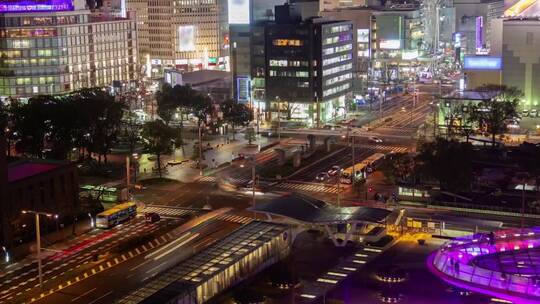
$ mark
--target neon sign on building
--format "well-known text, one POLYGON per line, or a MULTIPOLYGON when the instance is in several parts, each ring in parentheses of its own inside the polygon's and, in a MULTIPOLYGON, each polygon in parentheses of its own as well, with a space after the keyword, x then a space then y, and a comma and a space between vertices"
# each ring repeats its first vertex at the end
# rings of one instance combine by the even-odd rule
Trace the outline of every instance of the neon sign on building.
POLYGON ((0 2, 0 13, 24 13, 33 12, 56 11, 70 11, 74 10, 73 0, 10 0, 0 2))

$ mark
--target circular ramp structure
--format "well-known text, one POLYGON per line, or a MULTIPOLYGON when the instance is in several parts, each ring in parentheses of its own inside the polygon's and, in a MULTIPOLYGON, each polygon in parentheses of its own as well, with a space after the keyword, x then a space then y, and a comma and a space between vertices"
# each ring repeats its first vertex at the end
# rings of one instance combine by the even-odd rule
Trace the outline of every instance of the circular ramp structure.
POLYGON ((427 262, 430 271, 448 283, 455 286, 509 301, 515 303, 540 303, 540 227, 535 228, 504 230, 487 234, 477 234, 452 240, 430 255, 427 262))

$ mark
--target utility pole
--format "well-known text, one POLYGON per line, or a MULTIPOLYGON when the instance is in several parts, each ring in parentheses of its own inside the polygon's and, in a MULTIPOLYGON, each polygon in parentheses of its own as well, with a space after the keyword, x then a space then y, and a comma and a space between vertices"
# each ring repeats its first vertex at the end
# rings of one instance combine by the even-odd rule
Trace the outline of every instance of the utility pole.
POLYGON ((256 162, 254 156, 251 161, 252 163, 252 208, 256 207, 255 206, 255 195, 256 177, 256 168, 255 166, 256 162))
POLYGON ((353 131, 352 138, 352 167, 351 178, 351 182, 354 190, 355 180, 355 135, 353 131))
POLYGON ((126 186, 128 197, 129 200, 130 184, 130 155, 127 155, 126 158, 126 186))
POLYGON ((199 128, 199 132, 198 136, 199 140, 199 162, 200 176, 204 175, 203 174, 202 161, 202 130, 203 124, 200 124, 199 128))
POLYGON ((337 184, 337 201, 338 207, 341 207, 340 200, 340 190, 342 173, 342 169, 341 168, 338 172, 337 179, 338 177, 337 184))
POLYGON ((41 289, 43 286, 42 270, 41 253, 40 229, 40 224, 39 213, 35 213, 35 219, 36 239, 37 253, 38 265, 38 269, 39 285, 41 289))
POLYGON ((42 215, 49 217, 53 217, 58 218, 58 214, 53 214, 42 212, 27 210, 22 210, 21 213, 26 214, 34 214, 35 218, 36 238, 37 255, 38 263, 38 269, 39 287, 42 288, 43 286, 42 268, 41 253, 40 227, 40 221, 39 216, 42 215))

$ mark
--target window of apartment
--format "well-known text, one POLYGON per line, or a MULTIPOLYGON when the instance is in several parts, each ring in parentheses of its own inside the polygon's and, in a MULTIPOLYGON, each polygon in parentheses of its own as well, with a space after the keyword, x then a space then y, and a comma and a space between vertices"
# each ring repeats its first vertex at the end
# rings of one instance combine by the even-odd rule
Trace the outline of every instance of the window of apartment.
POLYGON ((352 63, 347 63, 349 64, 346 64, 338 66, 328 69, 323 70, 323 76, 326 76, 334 74, 340 72, 350 70, 352 69, 352 63))
POLYGON ((323 91, 323 97, 329 96, 337 93, 341 92, 350 88, 350 83, 348 83, 332 88, 328 89, 323 91))
POLYGON ((352 58, 352 54, 348 53, 350 54, 345 54, 338 56, 326 59, 323 60, 323 66, 329 65, 337 63, 344 61, 351 60, 352 58))

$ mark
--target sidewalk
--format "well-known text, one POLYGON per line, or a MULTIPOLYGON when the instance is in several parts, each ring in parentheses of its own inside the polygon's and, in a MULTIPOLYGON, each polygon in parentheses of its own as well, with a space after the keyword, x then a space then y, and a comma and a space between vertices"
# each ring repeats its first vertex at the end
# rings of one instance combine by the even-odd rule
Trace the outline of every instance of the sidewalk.
MULTIPOLYGON (((168 155, 162 156, 161 162, 165 170, 162 171, 163 177, 174 179, 183 182, 191 182, 200 177, 200 170, 193 167, 196 161, 190 159, 194 154, 196 140, 188 140, 182 148, 176 149, 172 155, 168 155), (171 160, 189 160, 181 165, 171 166, 167 166, 167 162, 171 160)), ((203 147, 207 147, 209 143, 212 149, 203 153, 204 158, 201 162, 210 168, 221 166, 219 165, 229 162, 240 153, 245 153, 248 148, 248 141, 244 139, 244 134, 237 132, 235 141, 230 140, 227 144, 227 137, 222 137, 208 141, 203 141, 203 147)), ((137 179, 146 179, 159 176, 156 172, 151 169, 156 167, 156 161, 147 159, 151 155, 143 154, 139 162, 139 171, 137 174, 137 179)), ((257 140, 252 143, 261 147, 278 139, 264 137, 259 135, 257 140)), ((232 134, 228 137, 232 138, 232 134)))
MULTIPOLYGON (((74 240, 81 240, 89 234, 87 233, 95 229, 90 227, 90 220, 88 217, 84 217, 75 224, 75 235, 73 235, 73 226, 71 225, 45 235, 41 235, 42 257, 43 259, 56 253, 55 251, 60 251, 69 248, 75 244, 74 240)), ((6 271, 7 269, 12 270, 11 268, 18 265, 23 265, 34 262, 36 259, 36 241, 32 241, 10 249, 11 262, 6 264, 4 258, 0 262, 0 272, 6 271)))

